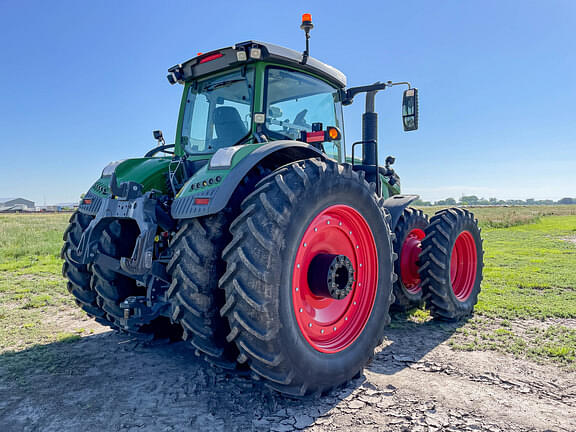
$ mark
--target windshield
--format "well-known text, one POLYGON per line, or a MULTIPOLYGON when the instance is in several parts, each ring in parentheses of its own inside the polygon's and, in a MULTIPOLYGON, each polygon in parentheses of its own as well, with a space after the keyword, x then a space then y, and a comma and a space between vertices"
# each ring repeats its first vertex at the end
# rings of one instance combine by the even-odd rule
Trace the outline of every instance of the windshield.
POLYGON ((197 81, 190 86, 187 96, 182 128, 181 140, 182 146, 187 153, 211 153, 222 147, 233 146, 250 133, 252 118, 253 70, 249 68, 243 76, 240 70, 216 77, 197 81))

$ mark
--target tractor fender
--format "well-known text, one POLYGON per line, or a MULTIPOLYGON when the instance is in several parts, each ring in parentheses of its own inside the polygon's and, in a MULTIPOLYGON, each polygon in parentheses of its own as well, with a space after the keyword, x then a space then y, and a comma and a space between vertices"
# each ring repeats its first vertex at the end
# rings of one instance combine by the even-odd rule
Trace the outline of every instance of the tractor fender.
POLYGON ((419 198, 419 195, 400 195, 395 195, 389 198, 384 201, 383 206, 391 215, 391 224, 390 228, 393 233, 399 220, 404 210, 410 203, 419 198))
MULTIPOLYGON (((303 142, 284 140, 280 140, 261 145, 245 156, 229 171, 225 175, 219 183, 211 187, 192 193, 191 186, 197 182, 196 175, 189 179, 175 199, 171 208, 171 214, 174 219, 181 219, 194 218, 218 213, 225 208, 239 185, 249 172, 258 165, 262 164, 273 169, 295 161, 319 157, 324 159, 326 155, 316 148, 303 142), (196 200, 200 198, 205 200, 199 201, 208 204, 201 204, 196 200)), ((206 176, 211 174, 209 163, 202 175, 206 176)))

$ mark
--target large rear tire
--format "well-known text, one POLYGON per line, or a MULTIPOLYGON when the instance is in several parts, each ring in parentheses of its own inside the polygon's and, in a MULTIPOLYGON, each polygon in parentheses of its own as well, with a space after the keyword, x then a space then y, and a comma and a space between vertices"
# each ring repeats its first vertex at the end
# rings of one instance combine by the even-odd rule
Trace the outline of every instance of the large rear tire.
POLYGON ((401 215, 395 228, 394 251, 399 256, 395 263, 395 272, 398 278, 394 285, 394 290, 395 300, 392 308, 398 311, 405 311, 414 307, 418 307, 422 305, 422 297, 421 280, 418 272, 419 264, 419 255, 421 251, 421 242, 425 235, 425 229, 430 225, 427 217, 420 209, 406 208, 401 215))
POLYGON ((224 274, 225 264, 221 258, 223 249, 230 239, 228 218, 221 213, 211 216, 194 219, 183 223, 171 243, 173 254, 167 268, 172 277, 172 283, 168 291, 168 296, 172 306, 172 321, 179 322, 183 329, 183 338, 191 343, 209 362, 225 369, 236 369, 237 346, 226 342, 226 336, 230 331, 228 321, 219 315, 219 309, 224 303, 224 293, 217 288, 219 278, 224 274))
POLYGON ((219 285, 225 290, 226 302, 220 313, 228 318, 231 330, 227 339, 236 343, 240 353, 238 361, 249 365, 255 375, 265 379, 267 385, 283 393, 296 396, 322 393, 346 382, 359 373, 383 339, 385 326, 390 323, 389 308, 392 300, 393 256, 388 217, 374 192, 374 186, 365 182, 363 173, 354 172, 350 165, 340 165, 334 162, 312 159, 287 165, 261 180, 242 204, 243 211, 230 226, 233 238, 223 253, 228 267, 219 285))
POLYGON ((61 251, 61 257, 64 261, 62 269, 62 274, 67 280, 67 289, 74 297, 76 304, 82 309, 91 317, 95 318, 97 321, 106 325, 110 325, 106 318, 106 312, 97 304, 97 294, 91 286, 90 282, 92 275, 91 269, 86 265, 77 264, 78 257, 76 251, 80 241, 82 234, 94 217, 76 211, 72 215, 69 221, 70 223, 63 236, 64 244, 61 251))
POLYGON ((219 312, 225 301, 224 292, 218 288, 218 281, 224 273, 226 264, 222 258, 223 249, 229 242, 231 238, 229 227, 231 220, 240 213, 240 203, 253 190, 256 183, 271 171, 268 167, 256 166, 243 180, 235 191, 226 209, 215 215, 182 221, 179 230, 172 240, 170 246, 173 252, 173 256, 166 269, 173 279, 167 294, 172 305, 172 322, 178 322, 182 327, 184 339, 189 341, 196 350, 196 354, 203 356, 208 362, 227 370, 244 369, 236 360, 239 354, 235 344, 227 342, 226 337, 230 330, 228 320, 222 317, 219 312))
POLYGON ((482 241, 477 221, 472 213, 460 208, 452 208, 439 211, 431 219, 422 244, 420 275, 422 279, 422 287, 425 303, 432 316, 441 320, 457 320, 471 315, 474 307, 477 302, 481 287, 483 264, 483 256, 482 241))

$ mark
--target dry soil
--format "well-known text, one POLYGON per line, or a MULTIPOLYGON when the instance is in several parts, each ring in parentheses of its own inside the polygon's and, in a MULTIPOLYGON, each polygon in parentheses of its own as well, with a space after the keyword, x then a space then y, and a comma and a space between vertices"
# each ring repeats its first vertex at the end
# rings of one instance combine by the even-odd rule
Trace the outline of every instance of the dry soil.
POLYGON ((149 343, 100 328, 97 333, 73 342, 55 344, 10 355, 8 366, 0 370, 0 431, 204 431, 283 431, 300 430, 323 431, 520 431, 533 430, 576 431, 576 374, 554 366, 542 365, 492 352, 461 352, 452 350, 446 342, 458 325, 434 324, 423 326, 401 326, 387 330, 388 338, 362 376, 341 390, 320 398, 300 400, 288 399, 268 390, 263 384, 246 377, 227 374, 214 368, 195 356, 185 343, 149 343))

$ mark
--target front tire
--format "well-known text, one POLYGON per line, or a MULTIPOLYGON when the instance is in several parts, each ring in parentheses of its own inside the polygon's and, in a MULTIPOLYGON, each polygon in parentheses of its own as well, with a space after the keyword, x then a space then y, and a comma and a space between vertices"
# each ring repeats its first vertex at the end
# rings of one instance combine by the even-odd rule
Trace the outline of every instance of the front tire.
POLYGON ((226 302, 220 313, 228 318, 231 330, 226 339, 235 342, 239 350, 238 362, 249 364, 254 374, 266 380, 267 385, 285 394, 300 396, 325 392, 353 378, 373 355, 374 348, 382 342, 385 326, 390 323, 389 309, 392 298, 393 256, 388 218, 374 192, 374 185, 367 184, 362 173, 353 172, 351 166, 313 159, 287 165, 262 180, 242 204, 243 211, 230 226, 233 238, 223 253, 228 267, 219 285, 225 290, 226 302))
POLYGON ((460 208, 452 208, 439 211, 431 219, 422 244, 420 275, 422 279, 422 288, 426 305, 433 317, 442 320, 457 320, 471 315, 474 307, 477 302, 481 287, 483 264, 483 256, 482 241, 477 221, 472 213, 460 208))

